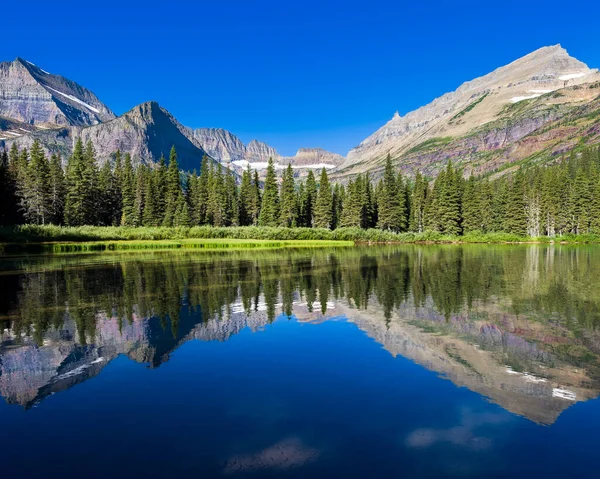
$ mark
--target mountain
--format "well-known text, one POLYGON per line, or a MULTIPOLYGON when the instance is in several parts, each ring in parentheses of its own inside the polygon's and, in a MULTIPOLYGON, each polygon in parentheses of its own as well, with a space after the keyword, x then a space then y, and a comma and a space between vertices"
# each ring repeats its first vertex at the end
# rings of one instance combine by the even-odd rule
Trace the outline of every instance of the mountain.
POLYGON ((199 128, 197 129, 188 129, 188 135, 190 136, 206 150, 209 155, 224 164, 228 164, 236 161, 259 162, 257 163, 268 162, 269 158, 278 159, 280 156, 274 148, 261 141, 251 140, 247 146, 234 134, 222 128, 199 128))
POLYGON ((0 116, 37 127, 68 126, 85 126, 94 125, 115 118, 114 113, 97 98, 92 92, 76 83, 61 76, 52 74, 21 58, 12 61, 0 63, 0 116))
POLYGON ((300 148, 294 156, 285 157, 279 154, 275 148, 263 142, 256 140, 251 140, 246 146, 235 134, 220 128, 201 128, 188 131, 189 135, 206 150, 209 155, 223 164, 230 165, 239 170, 249 167, 260 171, 266 169, 270 157, 274 160, 276 169, 283 169, 290 164, 301 173, 306 172, 310 169, 319 169, 323 168, 332 169, 342 164, 345 159, 340 155, 332 153, 320 148, 300 148))
POLYGON ((537 161, 554 157, 570 149, 582 139, 589 143, 600 141, 597 122, 600 111, 600 73, 571 56, 559 44, 537 50, 484 76, 462 84, 459 88, 436 99, 429 104, 402 116, 396 113, 391 120, 349 152, 346 160, 336 172, 338 178, 368 171, 379 172, 388 153, 401 169, 410 174, 418 170, 433 176, 450 160, 463 166, 466 173, 482 174, 505 168, 514 161, 537 161))
POLYGON ((222 128, 199 128, 197 129, 189 129, 189 135, 201 145, 209 155, 223 163, 227 163, 234 161, 241 160, 245 158, 247 151, 246 145, 236 136, 232 133, 222 128))
POLYGON ((64 159, 69 156, 78 137, 84 142, 91 141, 96 151, 96 157, 100 163, 110 160, 117 149, 131 154, 134 164, 140 163, 151 164, 158 162, 162 154, 168 158, 171 147, 176 146, 180 168, 187 171, 199 170, 205 151, 200 145, 188 138, 186 129, 166 110, 156 103, 151 101, 137 106, 119 117, 96 125, 85 127, 70 127, 35 131, 17 138, 6 138, 5 143, 8 148, 14 141, 21 147, 30 147, 36 138, 49 153, 60 153, 64 159))

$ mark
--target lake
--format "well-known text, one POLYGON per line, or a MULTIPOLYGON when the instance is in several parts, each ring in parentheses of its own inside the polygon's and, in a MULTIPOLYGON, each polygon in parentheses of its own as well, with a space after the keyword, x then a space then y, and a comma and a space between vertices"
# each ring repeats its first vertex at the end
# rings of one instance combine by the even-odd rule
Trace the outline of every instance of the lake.
POLYGON ((0 445, 3 477, 203 477, 403 477, 596 477, 600 434, 600 246, 486 246, 429 245, 314 249, 207 252, 171 252, 0 257, 0 445))

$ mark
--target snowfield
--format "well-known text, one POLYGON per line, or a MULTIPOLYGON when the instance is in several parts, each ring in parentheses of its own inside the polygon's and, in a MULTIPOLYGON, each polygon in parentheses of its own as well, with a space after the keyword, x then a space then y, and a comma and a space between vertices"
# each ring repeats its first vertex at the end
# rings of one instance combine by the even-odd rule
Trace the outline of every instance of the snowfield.
POLYGON ((67 98, 83 106, 96 113, 100 113, 100 111, 99 110, 84 102, 76 97, 59 91, 48 86, 44 87, 67 98))

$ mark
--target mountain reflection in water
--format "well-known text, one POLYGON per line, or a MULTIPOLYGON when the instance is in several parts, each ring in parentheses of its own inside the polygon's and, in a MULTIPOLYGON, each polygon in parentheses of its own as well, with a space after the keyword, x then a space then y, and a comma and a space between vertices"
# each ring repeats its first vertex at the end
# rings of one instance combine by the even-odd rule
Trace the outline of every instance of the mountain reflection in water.
MULTIPOLYGON (((8 403, 30 408, 49 396, 94 377, 119 354, 154 368, 169 360, 171 353, 188 341, 226 341, 246 328, 257 332, 283 314, 300 322, 320 322, 343 319, 352 323, 394 356, 403 356, 459 385, 480 394, 509 411, 541 424, 552 424, 569 405, 598 396, 600 337, 598 331, 600 295, 592 280, 600 274, 600 250, 583 247, 553 247, 429 246, 283 251, 117 255, 10 258, 2 259, 0 318, 2 329, 0 348, 0 393, 8 403)), ((449 439, 447 435, 422 431, 407 440, 415 445, 449 439)), ((241 467, 247 457, 228 467, 241 467)))

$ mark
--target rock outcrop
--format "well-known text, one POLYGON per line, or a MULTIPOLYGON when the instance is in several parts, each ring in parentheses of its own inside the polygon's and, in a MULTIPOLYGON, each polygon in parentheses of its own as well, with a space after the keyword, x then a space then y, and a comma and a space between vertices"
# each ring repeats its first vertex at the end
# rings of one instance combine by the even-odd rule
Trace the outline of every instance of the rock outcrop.
POLYGON ((54 126, 86 126, 93 125, 115 118, 113 112, 96 97, 92 92, 72 81, 61 76, 52 74, 21 58, 12 61, 0 63, 0 116, 35 126, 47 127, 54 126))

